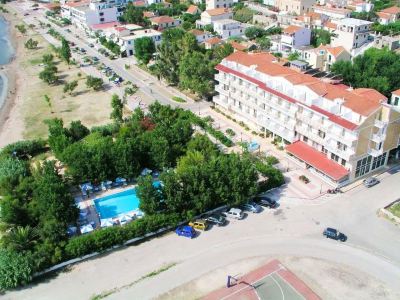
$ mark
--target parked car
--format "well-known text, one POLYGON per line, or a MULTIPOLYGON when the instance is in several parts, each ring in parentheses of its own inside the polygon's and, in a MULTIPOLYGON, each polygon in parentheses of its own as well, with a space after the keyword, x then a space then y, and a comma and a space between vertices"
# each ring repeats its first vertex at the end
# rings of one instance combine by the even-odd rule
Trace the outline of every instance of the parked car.
POLYGON ((368 187, 368 188, 373 186, 381 182, 376 178, 374 177, 370 177, 366 179, 363 182, 364 186, 368 187))
POLYGON ((253 198, 253 201, 262 206, 270 208, 276 208, 277 206, 277 202, 274 200, 268 197, 264 196, 257 196, 253 198))
POLYGON ((333 228, 326 228, 323 233, 324 236, 326 236, 326 238, 330 238, 335 240, 339 240, 343 242, 345 242, 347 240, 347 236, 344 234, 333 228))
POLYGON ((254 202, 248 202, 250 203, 246 203, 242 205, 242 209, 246 211, 247 211, 254 213, 258 213, 262 211, 262 210, 261 206, 257 204, 254 202))
POLYGON ((188 226, 179 226, 175 231, 178 236, 182 236, 190 238, 194 238, 196 235, 196 231, 192 228, 194 227, 188 226))
POLYGON ((94 47, 94 44, 90 43, 88 46, 92 48, 94 47))
POLYGON ((226 223, 226 218, 220 214, 215 214, 211 215, 204 219, 209 223, 214 224, 218 226, 224 226, 226 223))
POLYGON ((223 213, 226 217, 232 218, 240 220, 241 219, 243 219, 244 215, 242 210, 237 208, 231 208, 231 209, 223 213))
POLYGON ((190 221, 188 225, 196 229, 198 229, 203 231, 207 230, 208 226, 207 221, 203 219, 198 219, 196 220, 191 222, 190 221))

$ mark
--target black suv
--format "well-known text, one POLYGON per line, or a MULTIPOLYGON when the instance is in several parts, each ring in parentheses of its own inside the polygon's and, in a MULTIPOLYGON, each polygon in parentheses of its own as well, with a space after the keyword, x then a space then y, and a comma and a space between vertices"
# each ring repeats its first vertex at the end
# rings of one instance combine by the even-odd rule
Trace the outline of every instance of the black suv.
POLYGON ((275 200, 268 198, 270 197, 262 196, 257 196, 253 198, 253 201, 262 206, 270 208, 276 208, 277 206, 277 202, 275 200))
POLYGON ((214 224, 218 226, 224 226, 226 223, 226 218, 219 214, 214 214, 205 218, 205 220, 209 223, 214 224))
POLYGON ((331 228, 326 228, 323 233, 324 236, 326 236, 326 238, 330 238, 335 240, 339 240, 343 242, 345 242, 347 240, 347 236, 344 234, 335 229, 331 228))

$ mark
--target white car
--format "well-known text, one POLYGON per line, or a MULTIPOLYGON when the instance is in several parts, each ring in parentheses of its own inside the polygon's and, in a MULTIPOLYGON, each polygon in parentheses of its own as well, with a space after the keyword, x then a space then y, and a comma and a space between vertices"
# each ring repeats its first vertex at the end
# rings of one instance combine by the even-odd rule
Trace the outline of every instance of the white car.
POLYGON ((231 209, 223 213, 226 217, 232 218, 240 220, 241 219, 243 219, 244 215, 242 210, 237 208, 231 208, 231 209))

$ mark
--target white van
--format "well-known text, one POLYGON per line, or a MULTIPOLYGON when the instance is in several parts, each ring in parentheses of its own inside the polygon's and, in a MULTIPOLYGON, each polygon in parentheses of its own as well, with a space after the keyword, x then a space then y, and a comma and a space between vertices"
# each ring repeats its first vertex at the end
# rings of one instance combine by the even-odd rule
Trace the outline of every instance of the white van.
POLYGON ((241 209, 235 208, 231 208, 230 210, 223 213, 226 217, 237 219, 239 220, 243 218, 244 216, 243 211, 241 209))

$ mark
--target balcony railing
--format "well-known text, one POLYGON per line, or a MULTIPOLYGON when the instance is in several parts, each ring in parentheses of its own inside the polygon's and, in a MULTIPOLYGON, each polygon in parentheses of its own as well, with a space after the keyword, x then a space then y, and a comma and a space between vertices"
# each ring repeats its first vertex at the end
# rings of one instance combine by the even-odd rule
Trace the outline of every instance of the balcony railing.
POLYGON ((369 148, 368 150, 368 154, 374 157, 375 157, 379 156, 383 154, 383 149, 378 150, 373 148, 369 148))
POLYGON ((373 134, 371 138, 371 140, 378 144, 384 141, 386 137, 386 135, 384 134, 373 134))
POLYGON ((383 129, 386 124, 386 122, 376 119, 374 123, 375 127, 377 127, 381 129, 382 127, 383 129))

